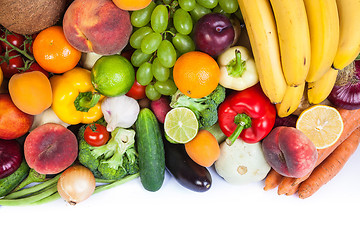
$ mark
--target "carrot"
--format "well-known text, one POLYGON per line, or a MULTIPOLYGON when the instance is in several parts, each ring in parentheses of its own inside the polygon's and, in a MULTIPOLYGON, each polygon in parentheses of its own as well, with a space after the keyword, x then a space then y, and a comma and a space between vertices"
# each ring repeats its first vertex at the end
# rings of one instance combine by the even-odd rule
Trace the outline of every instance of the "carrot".
POLYGON ((285 193, 286 196, 290 196, 294 194, 298 191, 299 185, 296 185, 290 189, 289 190, 287 193, 285 193))
POLYGON ((283 176, 278 173, 272 168, 271 169, 267 176, 266 175, 264 190, 267 191, 273 189, 278 186, 281 181, 283 177, 283 176))
POLYGON ((360 143, 360 128, 357 128, 353 133, 336 148, 318 167, 316 167, 309 177, 309 178, 300 184, 299 189, 299 197, 303 199, 308 197, 312 195, 337 175, 358 147, 360 143))
MULTIPOLYGON (((314 168, 316 167, 328 157, 343 141, 348 138, 351 133, 360 126, 360 109, 352 110, 348 110, 340 108, 338 110, 343 120, 344 126, 343 132, 337 142, 331 146, 327 148, 318 150, 318 158, 314 168)), ((304 181, 310 176, 311 172, 310 173, 301 178, 294 178, 284 177, 283 181, 279 184, 278 191, 285 195, 289 191, 294 187, 304 181)))

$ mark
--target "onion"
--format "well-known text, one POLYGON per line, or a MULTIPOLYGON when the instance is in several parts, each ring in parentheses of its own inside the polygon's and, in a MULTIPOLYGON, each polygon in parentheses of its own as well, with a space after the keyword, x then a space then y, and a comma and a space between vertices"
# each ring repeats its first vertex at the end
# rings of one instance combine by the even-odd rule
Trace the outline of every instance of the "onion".
POLYGON ((20 144, 15 140, 6 140, 0 139, 0 179, 4 178, 10 175, 16 171, 20 166, 21 165, 23 156, 20 144))
POLYGON ((334 106, 342 108, 352 110, 360 108, 360 61, 354 61, 354 62, 339 72, 337 80, 331 92, 328 97, 328 99, 334 106))
POLYGON ((96 184, 95 178, 92 172, 87 168, 83 166, 79 165, 74 166, 70 167, 62 173, 59 179, 57 184, 57 188, 58 192, 62 198, 70 204, 74 205, 85 200, 91 196, 95 190, 96 184))

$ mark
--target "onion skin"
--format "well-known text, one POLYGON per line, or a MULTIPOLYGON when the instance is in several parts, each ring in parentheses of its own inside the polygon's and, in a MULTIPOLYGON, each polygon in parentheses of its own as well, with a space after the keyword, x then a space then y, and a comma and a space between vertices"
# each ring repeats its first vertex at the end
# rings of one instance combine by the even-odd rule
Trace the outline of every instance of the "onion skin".
POLYGON ((10 175, 16 171, 20 166, 22 161, 23 156, 20 144, 15 140, 6 140, 0 139, 0 179, 4 178, 10 175))
POLYGON ((79 165, 75 165, 70 167, 64 171, 61 175, 57 184, 58 193, 59 193, 61 197, 71 205, 74 205, 87 199, 92 195, 95 189, 96 185, 95 177, 89 169, 83 166, 79 165))
POLYGON ((328 100, 337 107, 345 109, 352 110, 359 109, 360 107, 360 61, 356 61, 354 65, 355 69, 353 73, 349 75, 348 79, 341 79, 342 84, 338 84, 336 83, 328 97, 328 100))

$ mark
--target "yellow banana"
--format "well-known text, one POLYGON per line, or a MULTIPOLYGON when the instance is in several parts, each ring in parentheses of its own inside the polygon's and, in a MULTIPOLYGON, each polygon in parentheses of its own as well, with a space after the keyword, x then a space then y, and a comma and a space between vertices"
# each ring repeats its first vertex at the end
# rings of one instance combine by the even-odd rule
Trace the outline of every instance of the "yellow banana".
POLYGON ((308 73, 310 65, 311 50, 310 41, 310 37, 308 21, 305 6, 303 0, 270 0, 274 14, 278 33, 282 67, 286 82, 291 86, 298 85, 304 83, 308 73))
POLYGON ((339 71, 332 68, 330 68, 320 79, 315 82, 308 83, 307 88, 307 92, 308 100, 310 104, 318 104, 325 100, 328 96, 333 88, 337 78, 338 72, 339 71))
POLYGON ((279 117, 286 117, 293 113, 299 106, 304 93, 305 86, 305 82, 302 83, 302 84, 294 86, 290 86, 288 85, 286 89, 285 95, 282 102, 278 104, 276 104, 277 113, 279 117))
POLYGON ((357 57, 360 52, 360 25, 356 20, 359 15, 360 11, 360 0, 336 0, 338 9, 339 20, 340 26, 340 37, 338 49, 333 63, 333 67, 339 70, 343 69, 351 63, 357 57))
POLYGON ((309 72, 306 81, 311 82, 317 81, 319 79, 328 71, 332 64, 338 47, 339 39, 339 21, 336 0, 304 0, 309 25, 311 46, 311 59, 309 72))
POLYGON ((272 103, 280 103, 284 96, 287 85, 282 71, 278 38, 275 21, 270 4, 267 0, 238 0, 240 8, 242 13, 249 37, 259 77, 260 84, 264 92, 272 103))

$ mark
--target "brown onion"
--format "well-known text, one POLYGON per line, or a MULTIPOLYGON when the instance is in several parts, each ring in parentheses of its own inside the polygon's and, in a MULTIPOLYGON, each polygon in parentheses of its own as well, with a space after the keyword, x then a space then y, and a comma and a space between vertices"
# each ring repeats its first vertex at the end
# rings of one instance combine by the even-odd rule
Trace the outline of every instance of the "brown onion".
POLYGON ((95 178, 92 172, 87 168, 83 166, 79 165, 74 166, 70 167, 62 173, 58 181, 57 186, 58 192, 62 198, 70 204, 74 205, 85 200, 91 196, 95 190, 96 184, 95 178))

